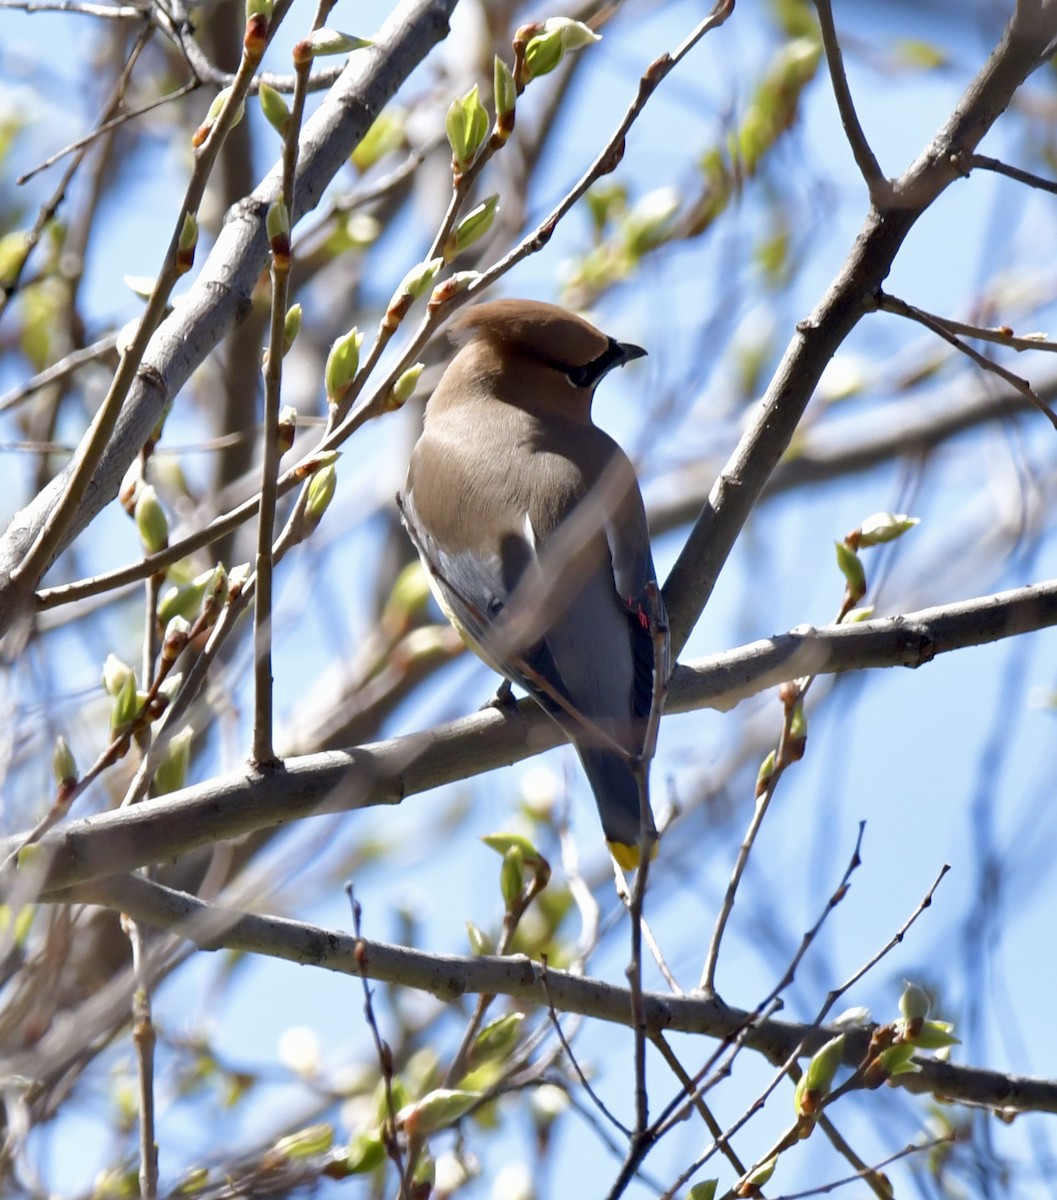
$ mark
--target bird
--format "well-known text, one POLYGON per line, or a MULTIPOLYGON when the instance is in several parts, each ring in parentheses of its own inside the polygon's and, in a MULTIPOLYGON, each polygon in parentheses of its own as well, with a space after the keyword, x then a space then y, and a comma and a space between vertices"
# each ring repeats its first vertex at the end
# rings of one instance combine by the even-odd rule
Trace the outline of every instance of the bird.
POLYGON ((667 619, 655 571, 644 504, 632 464, 615 440, 592 422, 594 390, 609 371, 647 354, 641 347, 610 338, 585 319, 555 305, 529 300, 503 299, 476 304, 456 316, 449 329, 459 346, 426 405, 422 431, 413 450, 399 510, 441 607, 471 648, 506 680, 518 684, 560 725, 575 744, 598 807, 603 832, 614 860, 625 870, 639 866, 643 832, 657 845, 648 795, 640 796, 638 765, 656 692, 655 675, 666 682, 669 650, 667 619))

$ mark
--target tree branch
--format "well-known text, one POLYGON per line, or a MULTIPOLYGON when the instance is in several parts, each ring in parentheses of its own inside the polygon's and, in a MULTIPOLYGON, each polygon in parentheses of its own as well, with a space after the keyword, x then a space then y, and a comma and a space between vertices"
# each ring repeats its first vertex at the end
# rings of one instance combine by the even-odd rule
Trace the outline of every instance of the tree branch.
MULTIPOLYGON (((284 770, 261 774, 246 768, 152 801, 74 822, 43 837, 20 874, 12 866, 0 874, 0 892, 44 893, 173 858, 192 849, 313 815, 398 803, 408 796, 520 760, 561 743, 562 731, 529 699, 502 713, 492 708, 429 730, 347 750, 287 759, 284 770)), ((807 626, 678 668, 671 679, 666 711, 681 712, 703 707, 728 710, 750 695, 794 677, 894 666, 919 667, 941 654, 1057 624, 1057 580, 895 617, 817 630, 807 626)), ((0 841, 0 862, 19 849, 25 834, 0 841)))
MULTIPOLYGON (((282 164, 277 164, 244 202, 233 209, 185 302, 161 324, 149 345, 110 442, 58 549, 63 549, 117 493, 124 472, 162 416, 169 401, 230 328, 249 310, 251 293, 268 256, 264 217, 268 204, 278 195, 282 164)), ((297 182, 297 216, 314 208, 323 192, 378 113, 433 46, 444 37, 455 0, 407 0, 386 21, 371 47, 352 55, 342 75, 304 128, 297 182)), ((0 634, 6 632, 16 615, 10 578, 64 493, 71 469, 67 467, 13 519, 0 540, 0 634)))
POLYGON ((972 152, 1030 73, 1037 69, 1057 31, 1057 5, 1040 0, 1021 5, 986 65, 971 83, 950 118, 911 167, 894 184, 893 201, 883 209, 872 208, 843 267, 810 317, 801 322, 779 365, 754 420, 718 478, 665 585, 664 595, 671 622, 673 657, 679 654, 709 598, 720 572, 742 528, 789 445, 826 364, 864 314, 875 308, 875 297, 907 235, 926 208, 960 175, 959 156, 972 152))
MULTIPOLYGON (((549 999, 557 1010, 628 1026, 634 1021, 629 989, 546 967, 523 956, 442 956, 372 941, 297 921, 219 908, 138 877, 128 876, 77 889, 76 900, 117 908, 146 923, 177 931, 203 949, 237 949, 425 991, 443 1000, 454 1000, 468 993, 504 995, 546 1006, 549 999)), ((753 1026, 753 1015, 703 995, 683 996, 644 992, 640 1011, 649 1037, 663 1032, 695 1033, 726 1040, 742 1035, 740 1041, 778 1064, 800 1047, 802 1055, 811 1055, 839 1031, 846 1035, 845 1062, 854 1066, 863 1058, 870 1037, 870 1029, 841 1029, 764 1019, 753 1026)), ((914 1059, 921 1071, 892 1080, 910 1091, 997 1109, 1005 1113, 1028 1111, 1057 1112, 1057 1081, 1015 1076, 923 1058, 914 1059)), ((6 1074, 20 1069, 16 1055, 3 1068, 6 1074)))

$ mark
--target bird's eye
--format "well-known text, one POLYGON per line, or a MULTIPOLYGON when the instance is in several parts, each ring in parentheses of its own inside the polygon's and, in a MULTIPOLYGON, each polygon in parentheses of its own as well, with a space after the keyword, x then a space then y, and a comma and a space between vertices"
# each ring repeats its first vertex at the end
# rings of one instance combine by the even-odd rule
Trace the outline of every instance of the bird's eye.
POLYGON ((626 356, 623 346, 611 338, 608 347, 597 358, 584 365, 566 369, 565 373, 576 388, 593 388, 609 370, 623 362, 626 356))

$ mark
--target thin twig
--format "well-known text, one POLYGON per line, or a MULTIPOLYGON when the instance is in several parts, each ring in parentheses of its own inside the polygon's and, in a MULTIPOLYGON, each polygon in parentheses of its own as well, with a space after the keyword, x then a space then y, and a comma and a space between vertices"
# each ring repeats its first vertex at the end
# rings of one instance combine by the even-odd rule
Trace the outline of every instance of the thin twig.
MULTIPOLYGON (((803 935, 800 946, 790 961, 782 976, 768 994, 761 999, 750 1013, 746 1014, 746 1026, 750 1027, 769 1011, 775 1011, 782 1003, 781 994, 792 982, 805 953, 817 936, 824 922, 847 894, 851 876, 861 863, 861 845, 866 822, 860 822, 859 830, 852 855, 841 879, 813 926, 803 935)), ((656 1123, 657 1138, 664 1135, 671 1127, 685 1119, 689 1112, 680 1097, 675 1097, 663 1110, 656 1123)), ((695 1086, 700 1087, 719 1059, 724 1049, 719 1047, 692 1078, 695 1086)), ((722 1074, 728 1074, 739 1047, 734 1043, 722 1066, 722 1074)))
MULTIPOLYGON (((16 295, 23 272, 46 226, 53 218, 66 197, 71 183, 84 158, 86 150, 82 149, 68 166, 50 197, 41 206, 33 225, 24 235, 21 253, 16 263, 7 271, 4 286, 0 291, 0 318, 9 304, 16 295)), ((100 120, 105 121, 120 104, 132 69, 154 32, 154 27, 147 24, 139 33, 126 61, 125 66, 108 97, 100 120)))
POLYGON ((158 1179, 158 1157, 155 1137, 154 1058, 156 1035, 152 1019, 149 975, 145 967, 146 960, 144 939, 139 923, 127 915, 123 915, 122 923, 131 946, 136 985, 133 993, 132 1008, 133 1028, 132 1035, 138 1063, 140 1159, 139 1176, 141 1200, 156 1200, 158 1179))
POLYGON ((0 9, 22 11, 27 13, 48 12, 56 12, 71 13, 107 19, 126 20, 142 20, 147 14, 146 9, 139 7, 89 3, 84 0, 0 0, 0 9))
POLYGON ((782 729, 773 769, 762 785, 758 787, 753 815, 740 845, 738 853, 714 927, 707 953, 699 987, 708 994, 715 994, 715 977, 720 946, 735 899, 736 893, 748 861, 752 849, 782 774, 779 764, 790 741, 792 710, 787 708, 784 716, 782 729))
POLYGON ((876 296, 878 308, 913 320, 929 329, 968 357, 983 369, 998 375, 1028 399, 1050 422, 1057 430, 1057 415, 1038 395, 1028 382, 981 353, 952 333, 945 322, 879 289, 876 296))
MULTIPOLYGON (((405 1167, 397 1129, 397 1112, 393 1090, 393 1058, 391 1049, 381 1036, 373 1008, 373 996, 366 968, 366 957, 361 953, 359 957, 360 973, 364 996, 364 1014, 374 1042, 383 1083, 386 1107, 386 1115, 382 1125, 382 1141, 387 1154, 393 1162, 399 1179, 403 1181, 405 1177, 405 1167)), ((344 887, 352 911, 354 932, 358 947, 362 948, 362 909, 354 894, 351 882, 344 887)))
POLYGON ((548 984, 548 966, 546 956, 542 955, 540 965, 540 980, 544 993, 550 1020, 561 1045, 580 1083, 597 1109, 610 1124, 626 1137, 631 1138, 631 1131, 608 1108, 592 1087, 581 1067, 562 1029, 560 1019, 555 1008, 548 984))
POLYGON ((722 1128, 704 1099, 698 1087, 669 1045, 663 1034, 658 1032, 651 1035, 651 1040, 678 1079, 694 1109, 698 1112, 713 1138, 718 1140, 721 1151, 739 1175, 744 1174, 745 1168, 739 1157, 723 1134, 722 1128))
MULTIPOLYGON (((254 709, 251 760, 258 768, 275 765, 273 730, 272 624, 273 544, 280 458, 278 427, 287 304, 292 261, 289 228, 295 208, 295 185, 300 133, 306 97, 306 86, 312 61, 310 57, 300 61, 295 58, 296 83, 290 112, 283 134, 281 204, 285 212, 287 228, 271 239, 271 301, 268 355, 265 372, 264 423, 255 565, 256 585, 253 614, 254 684, 254 709)), ((320 0, 312 26, 312 33, 321 28, 333 0, 320 0)))
POLYGON ((1007 164, 998 159, 976 153, 962 157, 968 169, 983 169, 1001 174, 1034 188, 1052 193, 1057 193, 1057 182, 1007 164))
POLYGON ((816 1016, 815 1023, 819 1025, 839 998, 852 987, 897 946, 901 943, 912 926, 931 905, 934 894, 945 876, 951 868, 949 864, 944 864, 922 900, 892 938, 865 963, 837 988, 827 994, 826 1000, 816 1016))
POLYGON ((987 327, 961 322, 934 314, 902 302, 886 293, 882 298, 881 306, 883 310, 909 316, 908 308, 933 323, 930 328, 938 326, 953 334, 1002 345, 1020 352, 1029 351, 1057 352, 1057 342, 1049 340, 1042 334, 1017 336, 1008 326, 987 327))
POLYGON ((182 98, 198 89, 201 85, 198 80, 193 80, 173 91, 146 103, 140 107, 120 114, 99 124, 86 134, 58 150, 15 180, 18 185, 24 185, 30 181, 38 174, 51 167, 67 154, 79 151, 113 130, 162 106, 182 98))
MULTIPOLYGON (((163 263, 134 338, 124 353, 107 394, 99 408, 79 448, 64 489, 37 532, 35 538, 11 574, 11 586, 16 602, 31 592, 61 546, 67 530, 75 516, 113 434, 120 413, 141 364, 148 344, 163 316, 173 287, 182 273, 178 265, 180 241, 187 219, 196 215, 222 143, 240 115, 244 99, 259 60, 259 55, 245 52, 227 100, 213 122, 203 144, 198 149, 190 179, 182 201, 163 263)), ((293 0, 278 0, 268 26, 269 41, 293 0)))
POLYGON ((867 185, 873 205, 880 209, 892 200, 893 186, 884 174, 868 142, 857 115, 844 68, 842 55, 834 24, 830 0, 814 0, 819 20, 823 46, 839 115, 856 163, 867 185))
POLYGON ((63 382, 83 366, 98 360, 113 350, 117 344, 118 334, 112 333, 84 348, 72 351, 25 382, 0 396, 0 414, 17 406, 37 392, 55 383, 63 382))
MULTIPOLYGON (((907 1157, 953 1143, 958 1135, 954 1132, 920 1143, 908 1145, 872 1166, 866 1167, 850 1176, 795 1193, 783 1193, 774 1200, 806 1200, 810 1197, 828 1194, 840 1187, 861 1181, 864 1177, 868 1180, 870 1175, 878 1173, 888 1166, 907 1157)), ((882 1194, 891 1196, 891 1190, 882 1194)))

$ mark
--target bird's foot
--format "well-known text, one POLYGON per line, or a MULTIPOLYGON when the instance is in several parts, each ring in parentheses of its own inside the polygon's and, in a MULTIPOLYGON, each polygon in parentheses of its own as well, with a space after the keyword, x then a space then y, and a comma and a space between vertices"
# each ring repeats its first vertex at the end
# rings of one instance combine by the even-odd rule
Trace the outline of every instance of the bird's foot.
POLYGON ((483 705, 482 709, 494 708, 501 711, 514 707, 517 702, 513 694, 511 681, 504 679, 498 688, 494 696, 483 705))

